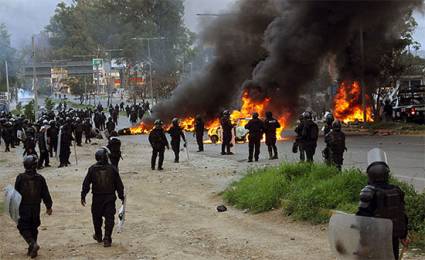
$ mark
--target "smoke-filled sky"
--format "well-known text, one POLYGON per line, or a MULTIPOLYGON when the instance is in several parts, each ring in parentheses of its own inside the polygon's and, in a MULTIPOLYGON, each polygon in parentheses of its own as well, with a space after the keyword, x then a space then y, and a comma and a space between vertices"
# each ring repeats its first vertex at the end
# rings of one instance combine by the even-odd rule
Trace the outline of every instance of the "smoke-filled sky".
MULTIPOLYGON (((62 1, 56 0, 0 0, 0 22, 4 22, 12 34, 12 39, 13 45, 17 47, 21 46, 24 41, 28 41, 33 33, 36 33, 43 29, 46 24, 48 24, 50 18, 54 12, 55 6, 62 1)), ((209 19, 197 16, 198 13, 214 13, 225 12, 228 7, 237 0, 185 0, 186 4, 186 9, 185 20, 190 29, 197 32, 200 32, 200 22, 204 19, 209 19)), ((421 14, 417 13, 415 16, 419 24, 414 38, 421 43, 423 51, 425 48, 425 17, 421 14)), ((66 2, 71 2, 71 0, 63 0, 66 2)))

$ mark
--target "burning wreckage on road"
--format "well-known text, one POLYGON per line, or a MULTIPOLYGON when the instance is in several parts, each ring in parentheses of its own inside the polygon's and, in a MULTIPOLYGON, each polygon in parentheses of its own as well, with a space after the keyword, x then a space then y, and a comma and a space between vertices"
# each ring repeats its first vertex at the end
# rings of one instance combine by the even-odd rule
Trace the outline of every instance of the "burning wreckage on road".
POLYGON ((173 117, 180 118, 182 127, 188 131, 193 131, 194 116, 200 114, 204 119, 210 136, 218 135, 220 112, 234 106, 236 100, 240 100, 240 109, 232 112, 232 121, 239 126, 243 126, 253 111, 263 116, 266 111, 272 111, 283 127, 278 134, 303 111, 308 106, 302 98, 304 94, 314 92, 311 87, 324 67, 332 67, 331 79, 339 82, 339 87, 334 98, 333 111, 335 118, 345 123, 364 121, 364 112, 368 121, 373 121, 372 111, 373 101, 370 97, 375 92, 380 74, 379 65, 383 55, 390 53, 400 43, 401 33, 398 25, 416 8, 421 8, 424 3, 420 0, 390 1, 337 1, 243 0, 237 2, 231 11, 232 15, 220 16, 204 28, 200 38, 204 45, 214 46, 214 59, 199 72, 176 88, 171 98, 156 105, 151 118, 132 128, 121 130, 122 134, 141 134, 148 133, 153 119, 159 119, 169 123, 173 117), (362 88, 366 93, 366 107, 362 106, 362 88), (364 61, 360 58, 363 44, 364 61))

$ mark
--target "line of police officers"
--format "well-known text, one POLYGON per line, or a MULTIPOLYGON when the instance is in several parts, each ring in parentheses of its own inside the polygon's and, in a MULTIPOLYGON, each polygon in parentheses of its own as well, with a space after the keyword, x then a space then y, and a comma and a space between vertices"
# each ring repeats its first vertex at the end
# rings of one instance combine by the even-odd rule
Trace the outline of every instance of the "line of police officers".
MULTIPOLYGON (((112 233, 114 225, 116 193, 124 204, 124 187, 117 167, 119 158, 110 155, 113 149, 111 140, 107 146, 96 151, 95 158, 97 162, 90 167, 82 185, 81 204, 86 205, 86 196, 91 188, 93 196, 92 203, 92 218, 95 232, 92 238, 99 242, 103 242, 105 247, 110 247, 112 242, 112 233), (105 221, 105 231, 102 235, 103 217, 105 221)), ((361 191, 359 209, 357 214, 363 216, 389 218, 393 223, 393 241, 394 257, 398 258, 399 240, 406 246, 409 242, 407 238, 407 217, 404 211, 404 193, 399 187, 389 184, 389 168, 385 160, 378 160, 373 162, 368 166, 367 171, 369 181, 367 186, 361 191)), ((42 200, 45 205, 47 214, 51 216, 53 204, 46 181, 42 175, 38 174, 36 169, 40 167, 38 156, 34 151, 34 145, 26 146, 24 162, 25 171, 16 178, 15 188, 22 196, 22 201, 19 209, 20 215, 18 230, 28 244, 28 255, 33 258, 37 256, 39 248, 37 241, 40 222, 40 204, 42 200)), ((251 134, 249 141, 249 161, 258 160, 259 150, 259 144, 263 133, 266 133, 266 139, 271 159, 277 159, 276 138, 276 130, 280 126, 268 111, 266 121, 262 123, 256 112, 246 126, 251 134), (268 127, 273 130, 267 131, 267 125, 273 125, 268 127)), ((323 152, 326 160, 340 168, 342 164, 342 154, 345 149, 345 137, 341 131, 341 124, 329 116, 325 127, 327 148, 323 152)), ((318 131, 317 126, 311 119, 311 114, 304 113, 295 132, 300 133, 297 139, 298 148, 306 152, 308 161, 311 161, 316 148, 318 131)), ((152 160, 152 169, 155 169, 156 158, 159 154, 158 170, 162 170, 165 147, 169 148, 162 121, 156 119, 155 126, 148 137, 153 149, 152 160)), ((171 136, 171 142, 175 157, 175 162, 179 161, 180 139, 186 142, 182 129, 179 125, 178 119, 173 119, 173 124, 168 132, 171 136)), ((112 130, 110 139, 121 145, 116 133, 112 130)), ((199 132, 203 125, 201 117, 197 115, 196 122, 199 132)), ((65 118, 59 132, 63 131, 65 125, 72 123, 65 118)), ((226 124, 229 114, 223 112, 222 123, 226 124)), ((6 132, 11 133, 9 120, 6 125, 6 132)), ((45 121, 40 128, 39 135, 47 134, 42 129, 45 121)), ((11 143, 12 137, 6 136, 5 142, 11 143)), ((29 128, 38 129, 25 122, 29 128)), ((203 148, 199 145, 199 152, 203 148)), ((228 145, 226 141, 224 148, 228 145)), ((198 135, 197 130, 194 135, 198 135)), ((19 143, 15 140, 15 144, 19 143)))

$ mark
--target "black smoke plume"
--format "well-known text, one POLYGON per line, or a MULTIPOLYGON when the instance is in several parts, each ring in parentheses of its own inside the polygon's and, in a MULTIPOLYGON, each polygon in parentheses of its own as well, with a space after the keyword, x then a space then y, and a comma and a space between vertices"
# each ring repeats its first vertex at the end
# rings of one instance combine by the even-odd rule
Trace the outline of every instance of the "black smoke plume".
POLYGON ((205 44, 212 44, 215 48, 215 59, 199 74, 177 88, 170 99, 154 107, 153 117, 168 120, 175 116, 184 117, 201 114, 208 118, 216 117, 219 112, 235 103, 243 89, 255 89, 256 99, 272 97, 270 109, 278 113, 288 112, 293 115, 299 106, 299 97, 308 90, 308 84, 316 78, 325 59, 331 55, 337 57, 337 63, 340 74, 345 79, 358 79, 361 69, 358 51, 360 30, 364 32, 365 55, 368 59, 364 70, 368 85, 372 85, 379 73, 377 67, 380 55, 391 50, 400 39, 400 32, 395 28, 412 9, 422 7, 423 0, 335 0, 331 1, 313 0, 239 0, 229 14, 221 16, 211 25, 205 28, 202 38, 205 44))

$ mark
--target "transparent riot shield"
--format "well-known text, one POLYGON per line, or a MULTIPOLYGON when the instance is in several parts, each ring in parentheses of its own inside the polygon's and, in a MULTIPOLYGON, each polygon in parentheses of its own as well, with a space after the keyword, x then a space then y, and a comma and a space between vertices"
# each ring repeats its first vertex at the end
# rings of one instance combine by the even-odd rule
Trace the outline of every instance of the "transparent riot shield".
POLYGON ((388 164, 387 160, 387 156, 385 152, 381 149, 379 148, 375 148, 371 150, 370 150, 367 155, 367 159, 368 167, 374 163, 382 162, 383 163, 388 164))
POLYGON ((331 249, 338 260, 394 260, 394 257, 392 247, 392 221, 388 219, 365 217, 357 216, 340 212, 336 212, 331 218, 329 224, 329 240, 331 249))
POLYGON ((20 194, 10 185, 8 185, 5 189, 5 201, 4 199, 5 207, 5 211, 11 218, 13 220, 17 223, 18 223, 19 217, 19 208, 21 201, 22 198, 20 194))

